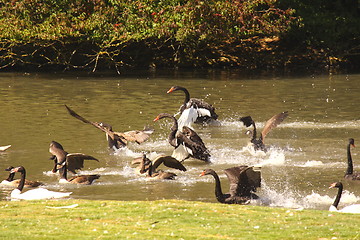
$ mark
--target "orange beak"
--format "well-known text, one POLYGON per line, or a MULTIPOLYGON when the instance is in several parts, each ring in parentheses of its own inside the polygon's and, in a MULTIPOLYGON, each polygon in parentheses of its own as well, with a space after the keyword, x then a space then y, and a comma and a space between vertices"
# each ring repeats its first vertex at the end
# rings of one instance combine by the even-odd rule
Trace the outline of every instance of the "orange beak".
POLYGON ((200 173, 199 176, 204 176, 205 175, 205 171, 204 171, 200 173))
POLYGON ((329 190, 331 188, 334 188, 336 184, 337 183, 333 183, 329 186, 329 190))
POLYGON ((174 88, 172 87, 166 92, 169 93, 170 93, 174 91, 174 88))
POLYGON ((158 116, 153 120, 154 122, 159 120, 159 116, 158 116))

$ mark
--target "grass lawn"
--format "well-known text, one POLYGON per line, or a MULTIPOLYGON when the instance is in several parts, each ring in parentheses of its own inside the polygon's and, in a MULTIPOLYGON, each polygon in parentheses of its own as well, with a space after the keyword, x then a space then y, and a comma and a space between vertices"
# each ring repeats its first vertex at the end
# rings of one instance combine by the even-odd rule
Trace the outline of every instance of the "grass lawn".
POLYGON ((6 201, 0 202, 1 213, 0 218, 0 239, 151 239, 360 239, 360 215, 351 214, 331 213, 327 211, 313 210, 299 210, 242 205, 231 205, 174 200, 144 201, 109 201, 75 200, 65 200, 31 201, 12 202, 6 201), (72 205, 79 204, 74 208, 57 208, 72 205))

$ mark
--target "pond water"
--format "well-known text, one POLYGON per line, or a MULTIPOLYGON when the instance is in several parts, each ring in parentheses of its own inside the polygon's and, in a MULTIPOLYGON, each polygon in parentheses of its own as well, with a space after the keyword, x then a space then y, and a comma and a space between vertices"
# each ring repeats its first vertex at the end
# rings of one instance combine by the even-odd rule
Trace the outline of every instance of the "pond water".
MULTIPOLYGON (((360 141, 360 75, 342 75, 295 77, 247 77, 225 72, 210 72, 189 73, 153 74, 128 76, 92 76, 76 74, 22 74, 0 73, 0 124, 0 145, 13 145, 10 149, 0 154, 0 175, 4 180, 9 172, 1 171, 9 166, 25 165, 28 179, 42 181, 48 189, 59 191, 73 191, 72 198, 89 199, 135 200, 176 199, 216 202, 214 194, 214 179, 210 176, 199 177, 199 173, 205 168, 212 168, 219 173, 224 191, 228 189, 228 181, 222 170, 236 165, 262 165, 262 186, 258 193, 267 205, 276 207, 326 209, 331 205, 338 190, 328 188, 331 183, 343 179, 345 190, 339 207, 360 201, 360 183, 345 181, 343 177, 347 166, 346 147, 350 137, 360 141), (173 181, 158 180, 152 182, 135 173, 131 161, 143 152, 171 154, 173 149, 167 141, 171 120, 152 121, 158 114, 164 112, 175 114, 185 98, 183 92, 165 93, 173 85, 181 85, 188 89, 192 97, 201 98, 215 106, 222 126, 203 126, 195 125, 195 129, 202 138, 212 155, 210 164, 191 159, 185 161, 188 172, 173 171, 179 176, 173 181), (88 161, 80 174, 100 174, 101 178, 91 186, 58 184, 58 175, 50 173, 53 162, 49 160, 48 146, 52 140, 60 142, 68 153, 81 152, 97 157, 101 162, 88 161), (149 140, 141 145, 132 142, 124 149, 114 152, 110 151, 103 132, 72 117, 66 112, 64 103, 89 120, 111 123, 115 131, 141 130, 145 125, 154 127, 155 131, 149 140), (242 116, 251 115, 260 129, 271 116, 284 111, 290 112, 288 118, 267 136, 266 143, 271 149, 265 154, 254 154, 246 147, 249 140, 245 133, 246 129, 238 118, 242 116)), ((360 170, 360 150, 353 148, 354 168, 360 170)), ((0 197, 6 200, 11 190, 7 187, 0 187, 0 197)))

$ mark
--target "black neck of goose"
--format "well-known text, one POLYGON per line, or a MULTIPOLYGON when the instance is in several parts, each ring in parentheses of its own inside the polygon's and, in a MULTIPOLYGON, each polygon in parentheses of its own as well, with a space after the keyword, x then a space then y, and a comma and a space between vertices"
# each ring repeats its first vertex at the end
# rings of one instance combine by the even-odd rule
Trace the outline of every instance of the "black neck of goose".
POLYGON ((341 183, 340 186, 338 188, 338 192, 333 204, 332 205, 337 208, 340 201, 340 200, 342 193, 343 189, 343 185, 341 183))
POLYGON ((186 88, 180 87, 179 86, 178 90, 182 90, 185 94, 184 105, 185 105, 189 102, 190 98, 190 94, 188 90, 186 88))
POLYGON ((10 182, 14 180, 15 173, 10 173, 7 179, 5 180, 9 182, 10 182))
POLYGON ((23 190, 25 183, 26 173, 25 169, 22 169, 21 172, 21 179, 17 188, 18 189, 21 191, 23 190))
POLYGON ((214 177, 215 181, 215 195, 218 201, 220 202, 224 202, 224 197, 222 191, 220 179, 216 172, 214 171, 210 172, 210 174, 214 177))
POLYGON ((256 126, 254 121, 252 121, 253 129, 253 133, 251 141, 252 140, 256 140, 257 133, 256 130, 256 126))
POLYGON ((351 149, 351 144, 349 143, 347 147, 347 152, 348 166, 346 171, 346 175, 350 175, 353 174, 353 163, 351 153, 350 147, 351 149))
POLYGON ((67 168, 66 164, 58 170, 60 175, 60 178, 63 179, 67 180, 67 168))
POLYGON ((168 140, 170 144, 174 147, 177 147, 176 140, 176 134, 178 130, 178 123, 175 117, 171 116, 172 117, 168 116, 173 120, 173 125, 170 130, 172 131, 169 133, 168 140))

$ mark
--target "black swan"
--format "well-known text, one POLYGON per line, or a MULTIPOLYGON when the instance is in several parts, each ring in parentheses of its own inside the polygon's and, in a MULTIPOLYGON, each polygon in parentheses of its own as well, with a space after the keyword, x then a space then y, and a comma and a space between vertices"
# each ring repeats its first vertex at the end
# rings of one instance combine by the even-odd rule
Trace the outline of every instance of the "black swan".
POLYGON ((353 169, 353 163, 351 153, 350 147, 355 147, 354 140, 353 138, 350 138, 347 147, 347 152, 348 166, 344 177, 346 178, 344 179, 355 180, 360 180, 360 173, 358 172, 354 172, 353 169))
MULTIPOLYGON (((10 172, 8 178, 4 180, 0 183, 1 185, 12 186, 18 186, 21 179, 14 179, 15 175, 15 172, 10 172)), ((24 187, 27 188, 32 188, 37 187, 43 185, 43 183, 36 181, 32 181, 25 179, 24 187)), ((7 168, 6 167, 5 171, 10 171, 15 167, 11 166, 7 168)))
POLYGON ((260 150, 265 152, 266 150, 265 143, 264 145, 264 140, 267 134, 274 128, 278 125, 288 116, 288 112, 287 111, 275 115, 268 120, 265 125, 260 135, 259 139, 257 139, 256 125, 251 116, 241 117, 240 119, 246 127, 251 127, 249 126, 253 125, 253 130, 251 136, 251 140, 250 140, 255 150, 260 150))
POLYGON ((360 213, 360 204, 356 204, 350 205, 345 207, 340 210, 337 209, 338 205, 340 201, 343 189, 343 184, 340 182, 334 182, 336 183, 332 183, 329 188, 338 188, 338 192, 333 204, 330 206, 329 211, 333 211, 347 213, 360 213))
POLYGON ((147 127, 140 131, 139 130, 135 130, 124 132, 116 132, 112 130, 112 126, 106 123, 100 122, 91 122, 77 114, 76 112, 71 109, 66 105, 65 106, 68 111, 70 115, 80 120, 85 123, 90 124, 101 130, 105 132, 108 143, 109 148, 115 150, 117 150, 121 148, 126 146, 128 141, 130 141, 135 142, 139 144, 142 143, 148 139, 153 132, 154 130, 147 127))
POLYGON ((168 167, 171 168, 177 169, 182 171, 186 171, 186 169, 182 164, 181 162, 170 156, 163 155, 157 156, 152 162, 151 160, 147 158, 145 154, 144 153, 142 159, 141 157, 140 168, 140 174, 147 173, 147 177, 154 179, 174 179, 176 175, 175 173, 162 171, 157 169, 161 164, 163 164, 168 167))
POLYGON ((11 145, 7 145, 5 146, 0 146, 0 152, 6 151, 7 149, 11 147, 11 145))
POLYGON ((209 151, 206 147, 201 139, 195 131, 189 128, 184 126, 182 131, 178 131, 178 123, 175 117, 170 114, 165 113, 160 113, 153 121, 157 121, 164 118, 169 118, 173 120, 173 126, 171 127, 171 131, 168 138, 169 143, 175 148, 172 156, 181 161, 182 161, 190 157, 190 156, 197 159, 207 162, 210 160, 210 155, 209 151))
POLYGON ((60 178, 59 183, 66 183, 81 184, 88 185, 92 184, 95 180, 100 178, 100 175, 95 174, 91 175, 80 175, 74 176, 69 179, 67 177, 67 164, 64 165, 64 166, 59 169, 60 178))
POLYGON ((166 93, 173 93, 171 92, 182 90, 185 94, 185 99, 183 104, 180 108, 179 111, 181 115, 178 121, 180 127, 185 126, 189 126, 193 123, 208 123, 213 120, 217 120, 218 116, 215 112, 215 108, 211 105, 202 100, 195 98, 190 98, 190 93, 186 88, 179 86, 172 86, 166 93))
POLYGON ((83 168, 84 160, 94 160, 98 162, 99 162, 99 160, 89 155, 88 155, 81 153, 67 153, 63 148, 61 144, 55 141, 51 141, 49 151, 52 155, 51 160, 54 160, 54 167, 52 171, 53 172, 55 173, 58 169, 62 168, 65 164, 67 165, 67 169, 74 174, 76 174, 76 170, 83 168))
POLYGON ((17 188, 12 191, 10 197, 15 200, 38 200, 43 199, 62 198, 67 197, 73 192, 58 192, 50 191, 46 189, 42 188, 38 188, 26 191, 27 192, 22 193, 22 191, 24 187, 25 182, 26 172, 25 168, 22 166, 21 166, 13 168, 10 172, 12 173, 19 172, 21 173, 21 179, 17 188))
POLYGON ((215 179, 215 195, 217 199, 220 203, 233 204, 248 204, 251 199, 258 199, 257 195, 252 192, 256 192, 256 188, 261 187, 261 175, 260 171, 254 171, 253 167, 243 166, 239 166, 226 169, 224 171, 228 178, 230 183, 230 188, 229 193, 223 194, 221 186, 220 179, 216 172, 212 169, 207 169, 202 172, 200 176, 208 175, 212 175, 215 179))

